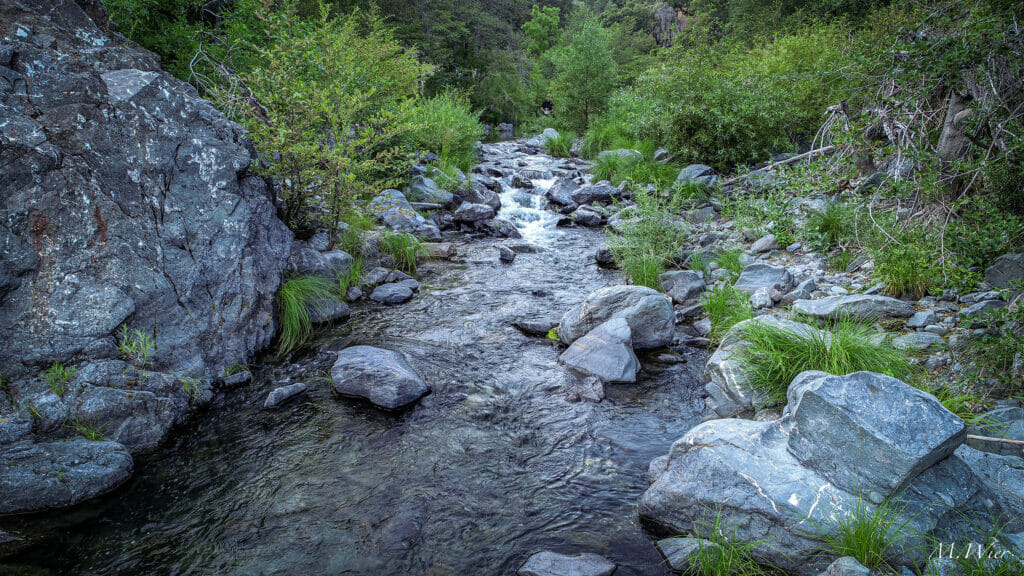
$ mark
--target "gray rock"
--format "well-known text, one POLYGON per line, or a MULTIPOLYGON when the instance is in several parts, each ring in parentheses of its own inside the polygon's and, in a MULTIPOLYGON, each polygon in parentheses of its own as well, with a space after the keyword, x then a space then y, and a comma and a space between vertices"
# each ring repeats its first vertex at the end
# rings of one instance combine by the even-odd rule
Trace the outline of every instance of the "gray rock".
POLYGON ((513 238, 516 239, 521 238, 521 235, 513 224, 502 218, 497 217, 487 222, 487 226, 493 235, 501 237, 513 238))
POLYGON ((753 243, 749 251, 754 254, 759 254, 779 249, 779 245, 776 237, 772 234, 767 234, 753 243))
POLYGON ((939 320, 934 311, 929 309, 930 310, 924 310, 914 313, 908 321, 906 325, 910 328, 917 329, 923 328, 929 325, 936 324, 939 320))
MULTIPOLYGON (((499 210, 501 206, 501 201, 499 196, 501 184, 497 181, 491 180, 490 187, 478 181, 469 189, 460 191, 459 196, 463 201, 472 204, 481 204, 489 206, 495 211, 499 210), (498 190, 493 190, 493 188, 498 188, 498 190)), ((487 178, 484 175, 477 178, 487 178)))
POLYGON ((633 346, 638 349, 648 349, 666 345, 671 342, 674 332, 674 315, 670 300, 650 287, 617 285, 602 288, 593 292, 580 304, 572 308, 562 317, 558 332, 560 338, 565 344, 570 344, 609 319, 619 317, 626 319, 631 328, 633 346))
POLYGON ((965 422, 944 408, 935 397, 888 376, 867 372, 859 372, 845 376, 820 375, 803 379, 789 388, 788 396, 793 425, 788 441, 788 449, 803 465, 814 470, 848 492, 865 496, 875 491, 885 497, 937 462, 949 456, 966 438, 965 422))
POLYGON ((962 318, 977 318, 983 315, 984 313, 994 309, 1003 308, 1007 306, 1006 302, 1002 300, 983 300, 960 310, 958 316, 962 318))
MULTIPOLYGON (((977 436, 1024 441, 1024 408, 1009 406, 995 409, 980 415, 977 423, 969 426, 968 433, 977 436)), ((1020 446, 995 441, 968 439, 966 444, 978 450, 1008 456, 1022 456, 1022 451, 1020 446)))
POLYGON ((509 247, 504 245, 500 245, 497 247, 499 255, 499 260, 504 263, 511 263, 515 260, 516 256, 516 252, 509 247))
POLYGON ((616 565, 602 557, 591 553, 584 553, 573 556, 564 555, 550 551, 543 551, 532 555, 517 572, 517 576, 610 576, 616 569, 616 565))
POLYGON ((702 292, 706 286, 702 271, 683 270, 663 272, 659 277, 659 282, 664 292, 676 303, 681 303, 687 300, 698 297, 702 292))
POLYGON ((571 196, 573 202, 579 205, 590 204, 594 202, 601 204, 607 204, 620 195, 620 190, 606 181, 602 181, 595 184, 586 185, 572 191, 571 196))
POLYGON ((554 139, 558 139, 560 136, 558 131, 553 128, 546 128, 542 131, 541 136, 543 140, 554 139))
POLYGON ((872 576, 872 571, 861 564, 853 557, 847 556, 836 559, 820 576, 872 576))
POLYGON ((784 267, 765 264, 751 264, 745 268, 733 286, 749 295, 761 290, 769 291, 773 288, 785 293, 792 289, 794 281, 789 271, 784 267))
POLYGON ((391 272, 389 269, 382 267, 375 267, 364 274, 360 281, 363 286, 371 287, 375 287, 386 282, 391 272))
POLYGON ((791 304, 798 300, 810 299, 812 296, 811 292, 797 288, 785 294, 780 301, 783 304, 791 304))
POLYGON ((879 318, 896 317, 911 317, 915 311, 913 305, 890 297, 874 295, 854 294, 856 295, 832 296, 816 300, 800 300, 793 303, 793 312, 817 318, 835 319, 845 317, 855 318, 863 320, 874 320, 879 318))
POLYGON ((264 404, 264 409, 276 408, 288 400, 307 391, 305 383, 299 382, 285 386, 276 388, 269 393, 264 404))
POLYGON ((640 367, 639 362, 632 350, 630 325, 625 318, 615 317, 603 323, 572 343, 559 357, 559 363, 570 367, 585 375, 596 377, 605 382, 635 382, 637 373, 640 367))
POLYGON ((995 259, 985 272, 985 282, 995 289, 1005 289, 1018 290, 1013 283, 1021 282, 1024 278, 1024 253, 1015 253, 1001 256, 995 259))
POLYGON ((860 182, 855 189, 855 193, 859 195, 871 193, 879 188, 887 179, 887 174, 884 172, 876 172, 871 175, 860 182))
POLYGON ((664 164, 672 161, 674 157, 667 149, 663 148, 656 149, 653 157, 655 162, 660 164, 664 164))
POLYGON ((988 452, 979 451, 967 446, 961 446, 955 452, 956 456, 973 474, 976 479, 984 486, 986 495, 994 500, 1002 514, 1001 519, 1007 523, 1001 527, 1007 533, 1024 531, 1024 460, 1018 456, 1003 456, 988 452))
POLYGON ((567 401, 574 402, 583 401, 595 403, 600 403, 605 397, 605 393, 603 381, 599 378, 591 376, 576 380, 571 387, 567 395, 567 401))
POLYGON ((712 323, 710 318, 705 318, 693 323, 693 327, 699 336, 708 336, 712 331, 712 323))
POLYGON ((701 186, 707 188, 713 187, 719 179, 711 167, 701 164, 693 164, 682 169, 677 177, 677 181, 686 184, 692 184, 701 186))
POLYGON ((473 223, 495 217, 495 209, 485 204, 476 204, 464 203, 454 212, 455 220, 461 222, 473 223))
POLYGON ((499 123, 497 126, 498 135, 499 139, 504 140, 512 139, 514 136, 514 125, 510 123, 499 123))
POLYGON ((292 243, 292 250, 287 263, 287 271, 298 274, 318 276, 332 280, 345 274, 354 260, 352 256, 341 250, 326 252, 317 251, 304 242, 298 241, 292 243))
POLYGON ((572 214, 571 218, 578 224, 583 226, 592 227, 600 226, 604 220, 603 215, 592 207, 587 205, 578 207, 572 214))
POLYGON ((573 200, 573 192, 579 189, 579 185, 571 180, 559 178, 545 193, 545 197, 551 202, 561 206, 574 207, 578 204, 573 200))
POLYGON ((247 370, 241 370, 223 378, 222 381, 222 385, 229 388, 238 386, 252 381, 252 374, 247 370))
POLYGON ((617 267, 612 251, 606 244, 597 249, 595 256, 595 261, 598 266, 602 268, 613 268, 617 267))
POLYGON ((414 209, 403 193, 397 190, 389 189, 382 192, 371 201, 367 208, 370 213, 374 215, 384 224, 390 228, 397 231, 412 233, 427 239, 436 239, 440 237, 440 232, 435 225, 428 221, 414 209))
POLYGON ((308 307, 308 312, 310 320, 313 324, 319 324, 343 321, 349 319, 351 315, 351 311, 349 307, 346 303, 333 300, 320 300, 308 307))
POLYGON ((704 208, 689 210, 683 213, 683 216, 686 221, 692 224, 705 224, 719 221, 720 217, 715 208, 709 206, 704 208))
POLYGON ((452 202, 454 198, 453 194, 442 189, 430 178, 423 176, 416 176, 405 190, 405 196, 409 201, 422 202, 428 202, 446 205, 452 202))
POLYGON ((752 308, 756 310, 766 308, 771 308, 774 304, 771 294, 766 289, 760 289, 749 296, 749 302, 752 308))
POLYGON ((941 345, 944 342, 940 336, 927 332, 915 332, 906 334, 893 338, 892 343, 893 347, 905 351, 921 351, 941 345))
POLYGON ((696 556, 703 550, 707 549, 720 548, 717 544, 703 539, 692 537, 678 537, 659 540, 655 543, 670 568, 678 572, 687 573, 697 568, 695 564, 696 556))
POLYGON ((26 442, 6 447, 0 454, 0 515, 58 508, 74 505, 112 490, 129 478, 133 467, 131 455, 125 447, 115 442, 95 442, 82 439, 35 444, 26 442))
POLYGON ((374 289, 369 298, 376 302, 390 305, 401 304, 411 299, 413 295, 413 291, 408 285, 401 283, 393 283, 389 284, 383 284, 374 289))
POLYGON ((97 423, 104 437, 115 441, 134 451, 138 451, 153 448, 163 439, 174 425, 182 423, 188 411, 188 399, 179 385, 175 385, 174 379, 160 374, 151 374, 143 386, 159 386, 166 389, 155 392, 143 389, 128 390, 103 386, 88 386, 77 398, 76 417, 80 422, 97 423), (168 393, 167 388, 182 392, 176 395, 168 393))
POLYGON ((512 322, 513 326, 528 336, 547 336, 551 330, 557 328, 559 322, 558 318, 546 318, 534 319, 526 318, 516 320, 512 322))
POLYGON ((396 409, 415 402, 431 390, 400 353, 388 350, 367 346, 353 346, 341 351, 331 373, 335 391, 341 395, 363 397, 378 406, 389 409, 396 409))

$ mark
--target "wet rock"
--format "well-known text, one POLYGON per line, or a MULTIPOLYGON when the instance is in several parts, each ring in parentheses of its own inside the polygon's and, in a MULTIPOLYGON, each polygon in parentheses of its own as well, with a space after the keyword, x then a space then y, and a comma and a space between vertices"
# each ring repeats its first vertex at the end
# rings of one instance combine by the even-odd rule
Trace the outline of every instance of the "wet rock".
POLYGON ((396 409, 415 402, 431 390, 400 353, 388 350, 367 346, 354 346, 342 350, 331 372, 335 391, 340 394, 365 398, 378 406, 389 409, 396 409))
POLYGON ((665 559, 666 564, 674 571, 685 573, 697 568, 696 562, 697 556, 701 551, 719 547, 718 545, 710 541, 692 537, 678 537, 658 540, 655 544, 665 559))
POLYGON ((694 322, 693 327, 699 336, 707 336, 711 334, 712 330, 712 323, 710 318, 704 318, 696 322, 694 322))
POLYGON ((705 288, 706 284, 702 271, 686 270, 678 270, 662 273, 659 277, 659 282, 664 292, 676 303, 681 303, 699 296, 705 288))
POLYGON ((493 235, 500 237, 504 237, 518 239, 522 237, 514 225, 502 218, 497 218, 497 217, 487 222, 487 226, 493 235))
POLYGON ((591 553, 584 553, 573 556, 565 555, 549 551, 544 551, 532 555, 517 572, 517 576, 610 576, 616 569, 616 565, 602 557, 591 553))
POLYGON ((440 239, 440 232, 437 226, 427 220, 415 210, 404 194, 397 190, 390 189, 382 192, 371 201, 367 208, 369 212, 390 228, 397 231, 412 233, 427 239, 440 239))
POLYGON ((562 317, 558 332, 560 339, 568 345, 609 319, 618 317, 625 318, 630 325, 633 346, 638 349, 656 348, 671 343, 674 331, 674 314, 670 301, 663 295, 652 289, 640 286, 630 286, 621 285, 606 287, 593 292, 580 304, 572 308, 562 317))
POLYGON ((570 367, 586 375, 596 377, 605 382, 635 382, 637 373, 640 367, 639 362, 632 349, 630 325, 625 318, 617 317, 603 323, 572 343, 567 350, 560 355, 559 363, 570 367))
POLYGON ((74 505, 112 490, 129 478, 133 467, 132 459, 127 449, 119 443, 107 441, 95 442, 82 439, 35 444, 23 443, 7 446, 0 454, 0 514, 6 514, 59 508, 74 505))
POLYGON ((861 564, 853 557, 847 556, 836 559, 820 576, 872 576, 872 571, 861 564))
MULTIPOLYGON (((501 206, 501 201, 498 195, 500 191, 501 184, 497 181, 491 180, 491 186, 486 186, 478 180, 469 190, 463 190, 459 192, 459 196, 465 203, 487 205, 495 211, 499 210, 501 206), (492 189, 492 188, 499 188, 498 192, 492 189)), ((483 176, 478 178, 487 178, 483 176)))
POLYGON ((409 286, 402 283, 394 283, 390 284, 383 284, 374 289, 369 298, 376 302, 390 305, 401 304, 411 299, 413 295, 413 291, 409 286))
POLYGON ((308 312, 310 320, 313 324, 319 324, 344 321, 350 318, 351 311, 348 305, 343 302, 332 300, 320 300, 308 307, 308 312))
POLYGON ((454 213, 456 221, 463 222, 472 223, 491 218, 496 214, 494 208, 485 204, 477 204, 463 203, 454 213))
POLYGON ((987 284, 996 289, 1005 289, 1018 290, 1013 284, 1024 279, 1024 253, 1015 253, 1001 256, 995 259, 985 272, 985 280, 987 284))
POLYGON ((598 266, 602 268, 613 268, 617 267, 614 257, 610 248, 606 245, 599 247, 595 254, 595 261, 598 266))
POLYGON ((516 252, 511 249, 510 247, 502 245, 497 246, 499 256, 499 260, 504 263, 511 263, 515 260, 516 256, 516 252))
POLYGON ((147 386, 153 385, 151 380, 161 380, 167 388, 174 388, 182 393, 176 396, 159 395, 151 391, 137 389, 127 390, 103 386, 88 386, 77 398, 76 418, 80 421, 98 424, 104 437, 116 441, 133 451, 153 448, 163 439, 173 426, 184 421, 188 406, 188 399, 180 386, 175 384, 174 379, 160 374, 151 374, 147 386))
POLYGON ((449 259, 454 258, 457 254, 457 250, 453 244, 449 242, 442 243, 423 243, 424 248, 426 249, 428 258, 439 259, 449 259))
POLYGON ((733 286, 749 295, 762 290, 767 292, 774 288, 783 293, 788 292, 793 286, 793 278, 789 271, 784 267, 765 264, 751 264, 745 268, 733 286))
POLYGON ((583 226, 592 227, 600 226, 604 220, 603 215, 591 206, 581 206, 572 213, 571 218, 578 224, 583 226))
POLYGON ((299 382, 289 385, 276 388, 269 393, 264 403, 264 408, 267 409, 275 408, 292 398, 306 392, 307 388, 304 383, 299 382))
POLYGON ((788 441, 788 449, 802 464, 818 472, 846 491, 864 496, 876 491, 885 497, 937 462, 949 456, 966 438, 965 422, 944 408, 935 397, 891 377, 869 372, 859 372, 845 376, 816 375, 794 383, 787 394, 793 425, 788 441))
POLYGON ((772 234, 767 234, 753 243, 749 251, 754 254, 759 254, 779 249, 779 245, 776 237, 772 234))
POLYGON ((574 201, 572 196, 573 192, 579 189, 579 185, 574 181, 566 179, 558 179, 545 193, 545 197, 551 202, 561 206, 574 207, 578 204, 574 201))
POLYGON ((891 344, 898 350, 917 352, 940 346, 943 342, 942 338, 938 335, 927 332, 915 332, 894 337, 891 344))
POLYGON ((692 164, 682 169, 677 177, 677 181, 684 184, 697 185, 706 188, 711 188, 717 183, 718 178, 714 171, 711 167, 701 164, 692 164))
POLYGON ((352 286, 347 289, 345 296, 345 301, 350 303, 357 301, 364 296, 362 289, 358 286, 352 286))
POLYGON ((793 303, 793 312, 817 318, 834 319, 845 317, 856 318, 862 320, 874 320, 880 318, 911 317, 915 311, 912 304, 884 296, 858 294, 842 296, 833 296, 815 300, 800 300, 793 303))
POLYGON ((586 402, 599 403, 605 398, 605 392, 603 383, 601 379, 596 377, 591 376, 585 378, 579 379, 572 385, 567 395, 567 401, 573 402, 586 401, 586 402))
POLYGON ((576 204, 581 205, 590 204, 596 202, 600 204, 610 204, 612 200, 620 195, 619 189, 612 185, 607 181, 602 181, 595 184, 585 185, 571 192, 572 201, 576 204))
POLYGON ((222 386, 229 388, 235 387, 252 381, 252 374, 247 370, 240 370, 222 378, 222 386))
POLYGON ((529 336, 547 336, 551 330, 558 327, 559 322, 559 318, 540 318, 538 319, 520 319, 513 321, 512 325, 525 334, 529 336))

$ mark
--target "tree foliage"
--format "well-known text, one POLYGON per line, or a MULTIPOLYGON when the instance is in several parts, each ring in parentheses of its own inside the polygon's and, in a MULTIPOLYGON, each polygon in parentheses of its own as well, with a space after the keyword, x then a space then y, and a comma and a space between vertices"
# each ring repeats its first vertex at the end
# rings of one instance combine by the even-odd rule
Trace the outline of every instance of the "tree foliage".
POLYGON ((572 129, 580 131, 585 130, 592 119, 606 109, 608 100, 618 81, 616 64, 611 53, 608 34, 593 17, 587 17, 565 45, 556 49, 552 58, 556 72, 552 87, 558 101, 556 112, 561 114, 561 123, 572 129))

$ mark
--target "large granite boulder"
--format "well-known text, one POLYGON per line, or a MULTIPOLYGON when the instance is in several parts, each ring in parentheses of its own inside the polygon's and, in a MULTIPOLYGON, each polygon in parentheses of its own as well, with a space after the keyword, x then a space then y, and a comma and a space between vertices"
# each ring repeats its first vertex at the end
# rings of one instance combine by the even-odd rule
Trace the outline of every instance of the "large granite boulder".
POLYGON ((340 395, 363 397, 378 406, 389 409, 397 409, 415 402, 431 390, 400 353, 388 350, 367 346, 354 346, 342 350, 332 368, 331 375, 335 391, 340 395))
POLYGON ((597 377, 605 382, 635 382, 640 366, 639 362, 632 349, 630 327, 626 319, 619 317, 608 320, 574 342, 559 356, 559 363, 566 365, 585 375, 597 377))
POLYGON ((593 292, 580 304, 575 306, 563 315, 558 330, 559 337, 565 344, 570 344, 611 318, 625 318, 629 324, 631 331, 633 348, 648 349, 666 345, 671 342, 674 332, 674 314, 671 303, 665 296, 650 288, 632 285, 617 285, 599 289, 593 292))
POLYGON ((813 300, 798 300, 794 302, 792 308, 794 312, 815 318, 828 319, 849 318, 863 320, 873 320, 881 318, 909 318, 916 312, 913 304, 889 297, 877 295, 855 294, 834 296, 813 300))

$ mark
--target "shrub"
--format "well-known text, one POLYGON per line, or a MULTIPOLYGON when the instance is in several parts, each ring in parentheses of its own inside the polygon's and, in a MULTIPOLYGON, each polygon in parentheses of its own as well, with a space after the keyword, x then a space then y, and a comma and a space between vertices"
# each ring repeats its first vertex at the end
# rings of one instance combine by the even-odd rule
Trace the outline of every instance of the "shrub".
POLYGON ((940 258, 934 249, 934 240, 926 238, 922 233, 917 241, 905 237, 900 243, 890 242, 879 248, 872 250, 872 255, 874 262, 874 277, 885 284, 885 292, 895 296, 909 296, 916 299, 925 295, 933 288, 937 288, 943 284, 942 272, 940 266, 940 258))
POLYGON ((277 309, 281 324, 281 331, 278 341, 278 355, 285 355, 303 346, 308 340, 312 331, 312 322, 309 315, 310 308, 322 308, 325 302, 338 300, 336 284, 324 278, 306 275, 290 278, 282 286, 278 292, 276 300, 277 309))
POLYGON ((824 545, 822 552, 838 557, 851 556, 855 558, 864 566, 872 570, 882 568, 889 570, 894 569, 888 563, 890 550, 907 536, 908 524, 912 518, 904 517, 906 506, 898 506, 892 500, 887 500, 877 506, 873 506, 861 498, 857 498, 849 510, 840 510, 834 515, 833 525, 821 530, 817 537, 824 545))
POLYGON ((445 92, 436 96, 419 102, 413 109, 408 121, 412 128, 408 137, 409 141, 413 147, 434 152, 444 164, 455 166, 464 172, 469 172, 476 161, 476 142, 483 137, 483 130, 479 120, 479 114, 472 111, 469 101, 465 97, 452 92, 445 92))
POLYGON ((1024 384, 1020 380, 1020 375, 1014 373, 1015 359, 1024 358, 1024 333, 1020 327, 1024 325, 1024 306, 991 309, 978 318, 974 319, 970 323, 980 322, 985 329, 976 334, 971 335, 962 353, 967 367, 966 376, 971 380, 982 381, 994 378, 1001 386, 1001 392, 1007 397, 1024 392, 1024 384))
POLYGON ((390 256, 394 263, 395 267, 407 273, 412 274, 416 272, 419 258, 426 256, 426 249, 414 235, 407 233, 396 233, 385 229, 379 241, 379 246, 382 252, 390 256))
POLYGON ((608 34, 593 17, 587 17, 576 32, 565 43, 549 52, 556 71, 552 89, 560 107, 555 110, 561 122, 568 128, 579 131, 585 130, 592 119, 604 111, 609 97, 618 82, 617 68, 610 49, 608 34))
POLYGON ((678 219, 670 212, 660 198, 644 191, 638 191, 635 196, 636 205, 622 211, 623 225, 620 231, 608 230, 607 242, 617 263, 625 270, 634 284, 641 285, 660 290, 659 275, 664 272, 668 262, 685 248, 688 236, 688 232, 678 219))
POLYGON ((60 362, 55 362, 44 374, 44 378, 55 395, 62 397, 66 391, 66 385, 77 373, 77 368, 73 367, 69 368, 65 368, 60 362))
MULTIPOLYGON (((637 150, 641 154, 624 156, 609 154, 597 158, 591 172, 595 180, 607 180, 615 184, 625 181, 637 187, 648 184, 652 184, 661 189, 672 186, 678 173, 678 168, 673 165, 655 162, 653 158, 655 147, 648 141, 624 147, 628 149, 637 150)), ((670 198, 674 201, 682 198, 674 195, 670 198)))
POLYGON ((852 205, 831 200, 826 202, 824 208, 819 211, 812 211, 807 217, 803 231, 804 238, 813 249, 824 252, 838 246, 851 238, 854 229, 856 212, 852 205))
POLYGON ((570 157, 572 148, 576 137, 574 133, 567 131, 561 131, 557 138, 544 138, 543 147, 546 153, 554 157, 570 157))
POLYGON ((625 130, 623 125, 619 119, 605 115, 594 120, 584 134, 581 150, 581 155, 588 159, 595 159, 601 151, 631 147, 632 139, 625 130))
POLYGON ((827 321, 824 331, 808 330, 806 334, 763 323, 752 323, 745 328, 745 339, 748 343, 743 354, 743 362, 751 371, 751 384, 767 392, 775 402, 784 403, 790 382, 799 374, 808 370, 819 370, 840 376, 859 371, 877 372, 905 380, 914 375, 912 364, 904 354, 894 348, 870 327, 849 319, 827 321))
POLYGON ((733 325, 753 317, 753 312, 747 294, 730 285, 719 285, 709 292, 705 292, 702 298, 703 309, 711 320, 712 326, 710 337, 712 343, 719 343, 733 325))

